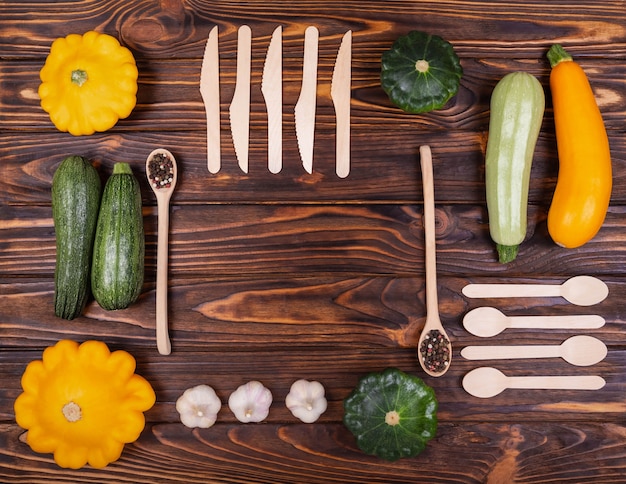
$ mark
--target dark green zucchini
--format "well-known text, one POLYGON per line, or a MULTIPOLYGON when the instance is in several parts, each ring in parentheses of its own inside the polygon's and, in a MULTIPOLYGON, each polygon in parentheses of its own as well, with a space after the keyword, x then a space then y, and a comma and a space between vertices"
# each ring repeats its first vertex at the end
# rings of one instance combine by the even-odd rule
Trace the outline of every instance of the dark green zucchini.
POLYGON ((140 187, 129 164, 121 162, 115 164, 113 173, 106 183, 102 197, 95 238, 91 276, 92 293, 101 307, 108 310, 124 309, 137 300, 140 294, 144 277, 144 264, 145 244, 140 187))
POLYGON ((55 315, 68 320, 74 319, 82 313, 89 295, 89 289, 92 252, 101 195, 101 182, 98 173, 88 160, 80 156, 69 156, 63 160, 55 172, 52 183, 52 210, 56 239, 55 291, 54 301, 55 315))

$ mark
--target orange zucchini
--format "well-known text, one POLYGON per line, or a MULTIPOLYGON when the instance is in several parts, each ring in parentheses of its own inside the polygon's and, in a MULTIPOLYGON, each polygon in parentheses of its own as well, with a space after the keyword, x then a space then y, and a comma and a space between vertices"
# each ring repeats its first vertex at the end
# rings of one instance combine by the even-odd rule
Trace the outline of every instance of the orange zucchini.
POLYGON ((585 72, 560 45, 555 44, 549 50, 547 55, 551 65, 550 84, 553 106, 559 163, 558 179, 548 215, 548 232, 556 244, 568 248, 581 247, 595 236, 603 224, 610 201, 612 186, 612 172, 610 151, 606 129, 594 95, 585 72))

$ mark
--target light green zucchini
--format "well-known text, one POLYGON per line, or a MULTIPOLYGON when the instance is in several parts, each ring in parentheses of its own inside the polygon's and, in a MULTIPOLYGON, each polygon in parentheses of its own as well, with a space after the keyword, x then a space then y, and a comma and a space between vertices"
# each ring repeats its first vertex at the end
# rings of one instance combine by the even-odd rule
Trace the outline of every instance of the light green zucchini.
POLYGON ((486 151, 485 172, 486 194, 491 239, 496 243, 499 261, 504 264, 512 261, 517 257, 519 244, 526 238, 529 183, 533 157, 542 122, 545 106, 545 93, 540 83, 533 75, 523 72, 513 72, 504 76, 495 87, 491 98, 489 132, 486 151))

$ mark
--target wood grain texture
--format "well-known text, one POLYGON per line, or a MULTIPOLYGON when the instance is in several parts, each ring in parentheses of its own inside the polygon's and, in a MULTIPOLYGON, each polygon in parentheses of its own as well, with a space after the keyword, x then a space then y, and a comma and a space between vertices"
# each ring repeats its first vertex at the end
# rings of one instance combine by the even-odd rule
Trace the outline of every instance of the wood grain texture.
MULTIPOLYGON (((302 276, 313 274, 347 274, 424 276, 424 239, 421 208, 416 205, 253 205, 224 204, 220 205, 174 205, 170 215, 170 274, 175 277, 193 276, 198 277, 273 275, 302 276)), ((494 245, 489 236, 487 212, 484 206, 452 205, 436 205, 438 257, 437 271, 443 275, 495 275, 532 277, 539 274, 573 275, 588 272, 610 276, 619 272, 626 262, 622 222, 624 214, 620 207, 610 210, 605 223, 597 237, 580 249, 571 250, 558 247, 550 240, 545 223, 546 213, 530 207, 527 240, 520 245, 520 258, 505 267, 496 261, 494 245)), ((53 275, 55 259, 55 237, 50 207, 5 206, 0 213, 4 249, 0 254, 0 267, 6 275, 53 275)), ((146 277, 152 279, 155 271, 157 214, 156 207, 144 207, 144 226, 146 230, 146 277)))
POLYGON ((221 2, 202 0, 79 0, 68 2, 26 0, 0 3, 0 339, 0 481, 4 483, 85 482, 112 483, 482 483, 493 484, 563 482, 623 483, 626 478, 625 328, 626 206, 626 4, 623 0, 506 2, 397 0, 349 2, 328 0, 221 2), (73 472, 58 467, 49 455, 32 453, 15 421, 13 406, 25 366, 62 338, 101 340, 136 357, 137 371, 153 384, 158 402, 146 415, 148 425, 137 442, 127 445, 120 460, 99 471, 88 467, 73 472), (55 247, 50 198, 51 178, 63 157, 76 153, 92 159, 104 182, 117 161, 129 161, 141 183, 146 240, 145 282, 139 301, 126 310, 109 312, 90 301, 83 315, 70 322, 53 317, 55 247), (554 245, 547 232, 546 218, 558 172, 546 50, 555 42, 562 43, 588 73, 608 130, 615 181, 609 211, 600 233, 582 248, 567 250, 554 245), (138 104, 130 116, 105 133, 76 138, 56 130, 38 103, 39 72, 55 38, 92 29, 114 35, 135 54, 139 70, 138 104), (499 265, 489 233, 484 188, 484 154, 488 132, 490 95, 500 77, 516 69, 536 75, 546 91, 546 110, 531 172, 527 237, 515 263, 499 265), (604 327, 585 331, 607 344, 608 357, 592 367, 572 367, 559 358, 486 362, 511 375, 601 375, 608 383, 599 391, 508 390, 490 400, 471 397, 461 387, 462 376, 482 363, 463 359, 459 350, 468 345, 558 344, 578 331, 510 329, 491 339, 476 338, 462 328, 463 315, 486 303, 512 315, 601 314, 607 321, 604 327), (439 403, 437 436, 418 457, 391 463, 363 454, 343 424, 343 401, 363 375, 392 366, 420 376, 435 390, 439 403), (453 44, 464 70, 459 93, 440 111, 410 116, 392 105, 380 86, 380 57, 398 36, 417 28, 445 37, 453 44), (425 320, 424 243, 422 194, 418 147, 428 143, 433 150, 439 313, 453 344, 453 365, 443 378, 429 378, 419 368, 414 349, 425 320), (146 156, 157 147, 168 148, 179 162, 179 177, 170 212, 169 263, 169 319, 172 355, 158 355, 155 342, 157 208, 143 172, 146 156), (576 274, 597 275, 609 285, 609 298, 595 306, 579 309, 558 298, 470 300, 460 292, 468 282, 560 283, 576 274), (319 28, 318 89, 313 174, 303 170, 296 142, 293 111, 301 86, 304 30, 311 24, 319 28), (264 59, 273 30, 280 25, 283 33, 283 170, 277 175, 267 171, 267 112, 260 86, 264 59), (344 180, 335 175, 335 117, 329 87, 340 38, 349 30, 353 31, 351 102, 351 174, 344 180), (245 24, 252 28, 252 48, 249 174, 239 171, 229 130, 228 109, 235 87, 238 27, 245 24), (221 171, 213 175, 207 171, 206 118, 199 87, 202 58, 209 31, 218 26, 220 47, 220 125, 221 171), (202 383, 213 386, 223 404, 215 427, 194 431, 181 425, 174 403, 186 388, 202 383), (255 378, 275 394, 269 417, 261 424, 240 424, 227 407, 228 396, 239 385, 255 378), (316 424, 300 424, 283 404, 291 384, 300 377, 322 382, 326 389, 329 407, 316 424))
POLYGON ((48 462, 41 462, 21 444, 15 445, 20 431, 10 426, 3 429, 1 455, 6 464, 0 472, 0 476, 10 482, 17 472, 28 483, 47 483, 51 477, 58 482, 92 481, 131 482, 141 484, 185 482, 192 483, 262 483, 266 484, 335 482, 358 483, 458 482, 463 483, 481 482, 497 484, 516 481, 538 483, 556 479, 555 475, 604 483, 622 483, 624 474, 623 457, 614 454, 614 448, 622 446, 625 428, 618 424, 568 423, 504 423, 496 426, 483 423, 469 423, 463 426, 444 424, 440 426, 438 438, 430 443, 420 458, 426 465, 410 460, 387 463, 362 454, 340 424, 306 426, 302 424, 284 425, 274 424, 250 426, 219 424, 208 430, 189 430, 178 424, 164 424, 147 427, 139 441, 126 447, 122 458, 116 466, 114 481, 106 470, 83 469, 79 471, 60 470, 48 462), (452 467, 448 456, 451 451, 462 453, 464 465, 460 468, 452 467))
MULTIPOLYGON (((302 168, 295 139, 284 138, 284 165, 279 177, 267 171, 266 143, 256 144, 251 148, 263 154, 259 157, 251 156, 249 174, 245 175, 238 168, 232 145, 224 145, 222 151, 222 168, 218 174, 211 176, 206 167, 206 139, 204 134, 188 134, 178 131, 94 135, 87 140, 76 140, 60 133, 51 132, 32 134, 0 132, 0 150, 6 154, 3 159, 3 189, 0 193, 0 203, 8 205, 17 204, 50 205, 50 185, 54 171, 68 152, 76 152, 93 160, 97 165, 103 179, 110 174, 115 161, 128 161, 140 174, 146 158, 155 146, 167 146, 180 163, 180 180, 172 201, 178 204, 265 203, 309 204, 313 203, 346 204, 385 203, 421 203, 421 181, 417 146, 428 143, 433 147, 434 173, 437 182, 436 203, 485 203, 484 158, 487 125, 484 131, 434 131, 406 127, 393 131, 372 126, 378 132, 375 140, 366 132, 352 131, 352 169, 349 186, 334 174, 334 140, 329 142, 331 135, 317 134, 315 170, 309 175, 302 168)), ((531 175, 529 201, 547 214, 558 171, 554 134, 543 132, 538 142, 531 175)), ((621 132, 609 133, 614 167, 614 187, 611 210, 619 210, 626 201, 626 136, 621 132)), ((142 186, 145 206, 157 204, 147 186, 142 186)))

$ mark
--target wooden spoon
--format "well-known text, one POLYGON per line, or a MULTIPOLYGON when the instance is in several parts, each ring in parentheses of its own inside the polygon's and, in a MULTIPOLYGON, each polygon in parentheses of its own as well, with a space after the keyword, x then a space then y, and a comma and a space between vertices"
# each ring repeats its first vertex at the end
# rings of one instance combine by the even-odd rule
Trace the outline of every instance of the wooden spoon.
POLYGON ((598 363, 606 357, 608 351, 606 345, 598 339, 590 336, 581 335, 570 337, 559 345, 518 345, 508 346, 504 345, 498 346, 468 346, 462 349, 461 354, 464 358, 471 360, 506 359, 531 358, 545 358, 560 357, 570 364, 578 366, 590 366, 598 363))
POLYGON ((171 346, 168 331, 168 297, 167 293, 168 281, 168 243, 169 221, 169 202, 177 181, 177 164, 175 159, 169 151, 164 149, 156 149, 151 152, 146 161, 146 171, 150 185, 157 199, 158 213, 157 263, 156 292, 156 335, 157 347, 160 354, 167 355, 171 353, 171 346), (150 162, 158 155, 171 161, 171 182, 162 186, 156 186, 151 177, 150 162))
POLYGON ((546 284, 467 284, 462 291, 465 296, 472 298, 496 298, 519 297, 563 297, 570 303, 581 306, 588 306, 596 304, 604 300, 608 295, 608 288, 604 282, 592 276, 577 276, 569 279, 560 285, 546 284))
POLYGON ((436 273, 436 252, 434 202, 434 185, 431 149, 428 145, 420 146, 420 160, 423 184, 425 241, 426 296, 427 318, 418 342, 417 349, 419 363, 428 375, 438 377, 446 373, 450 366, 452 355, 452 347, 448 336, 440 320, 438 309, 437 282, 436 273), (443 364, 434 368, 426 360, 431 360, 423 346, 426 339, 430 341, 439 340, 431 344, 440 348, 434 350, 440 357, 435 359, 443 364))
POLYGON ((484 337, 491 337, 496 335, 508 328, 525 329, 594 329, 602 327, 605 323, 604 317, 596 315, 573 315, 551 316, 507 316, 497 309, 492 307, 478 307, 468 312, 463 319, 463 324, 466 330, 475 336, 484 337))
POLYGON ((508 388, 515 389, 555 389, 578 390, 596 390, 602 388, 606 383, 604 379, 598 376, 587 375, 565 376, 526 376, 508 377, 496 368, 488 367, 482 367, 473 370, 466 374, 462 382, 464 389, 473 396, 480 398, 489 398, 499 394, 508 388))

